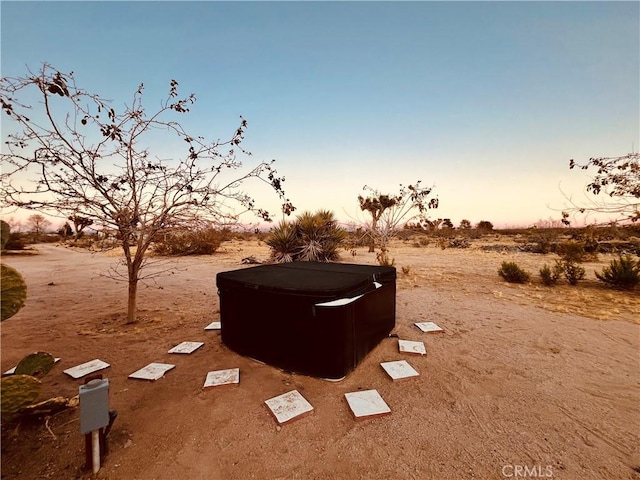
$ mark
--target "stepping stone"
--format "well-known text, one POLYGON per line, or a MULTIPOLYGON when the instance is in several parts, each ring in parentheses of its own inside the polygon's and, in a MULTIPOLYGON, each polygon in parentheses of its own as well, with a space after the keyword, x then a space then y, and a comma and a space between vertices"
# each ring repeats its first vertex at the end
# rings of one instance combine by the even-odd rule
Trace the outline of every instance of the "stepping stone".
POLYGON ((391 411, 389 407, 376 390, 368 390, 364 391, 346 393, 345 397, 352 412, 356 420, 371 418, 387 415, 391 413, 391 411))
POLYGON ((414 324, 423 332, 428 333, 439 333, 444 332, 444 330, 436 324, 433 322, 419 322, 414 324))
POLYGON ((166 372, 176 367, 172 364, 156 363, 151 363, 139 370, 129 375, 128 379, 129 378, 135 379, 150 380, 154 381, 158 379, 163 377, 166 372))
POLYGON ((75 379, 83 377, 89 374, 109 367, 109 364, 98 359, 93 360, 62 371, 68 375, 75 379))
POLYGON ((419 373, 405 361, 401 359, 401 361, 384 362, 380 364, 387 373, 394 381, 408 378, 413 377, 419 376, 419 373))
POLYGON ((206 330, 220 330, 221 328, 221 322, 217 321, 218 322, 213 322, 206 326, 205 329, 206 330))
POLYGON ((313 407, 296 389, 289 392, 267 400, 265 402, 270 412, 275 418, 279 425, 282 425, 313 412, 313 407))
POLYGON ((183 354, 188 354, 192 353, 199 348, 204 345, 204 342, 190 342, 186 341, 177 345, 169 350, 168 353, 183 354))
MULTIPOLYGON (((1 375, 5 376, 12 375, 15 373, 15 369, 17 368, 17 365, 6 371, 1 375)), ((62 359, 58 357, 57 357, 55 358, 54 359, 54 364, 59 362, 62 359)))
POLYGON ((425 346, 423 342, 415 341, 403 340, 399 340, 398 343, 399 351, 402 353, 406 353, 424 355, 426 354, 426 350, 425 346))
POLYGON ((222 370, 214 371, 207 372, 207 376, 203 387, 204 389, 212 387, 227 385, 239 384, 239 368, 235 368, 231 369, 222 370))

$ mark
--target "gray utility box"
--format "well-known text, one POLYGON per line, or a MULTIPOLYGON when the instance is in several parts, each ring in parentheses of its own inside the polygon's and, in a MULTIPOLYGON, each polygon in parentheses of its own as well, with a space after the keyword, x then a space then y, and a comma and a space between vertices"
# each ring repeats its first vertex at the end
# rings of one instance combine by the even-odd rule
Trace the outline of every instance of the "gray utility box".
POLYGON ((82 434, 86 434, 99 429, 105 427, 109 424, 109 383, 108 379, 95 379, 79 387, 80 419, 80 429, 82 434))

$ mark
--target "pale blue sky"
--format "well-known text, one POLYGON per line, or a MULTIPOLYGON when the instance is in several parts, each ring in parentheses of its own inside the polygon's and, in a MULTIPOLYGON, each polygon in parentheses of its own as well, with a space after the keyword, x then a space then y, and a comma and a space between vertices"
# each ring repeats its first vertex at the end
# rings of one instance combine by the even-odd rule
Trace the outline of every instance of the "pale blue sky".
MULTIPOLYGON (((144 81, 147 106, 159 104, 172 77, 179 81, 182 93, 196 93, 198 101, 183 123, 193 134, 224 139, 236 128, 240 114, 249 122, 245 146, 255 156, 246 162, 275 159, 288 195, 300 210, 330 208, 343 220, 358 218, 357 196, 365 184, 390 192, 417 179, 434 186, 441 205, 431 216, 451 218, 456 226, 462 219, 491 221, 498 227, 528 225, 540 219, 557 218, 566 202, 559 189, 580 198, 588 179, 582 171, 568 170, 568 159, 585 160, 592 156, 618 156, 640 148, 640 3, 634 2, 37 2, 1 2, 1 75, 21 75, 47 61, 63 72, 73 70, 79 86, 123 104, 144 81)), ((277 211, 275 195, 263 197, 262 189, 257 194, 266 206, 277 211)), ((160 145, 160 155, 167 158, 167 147, 160 145)))

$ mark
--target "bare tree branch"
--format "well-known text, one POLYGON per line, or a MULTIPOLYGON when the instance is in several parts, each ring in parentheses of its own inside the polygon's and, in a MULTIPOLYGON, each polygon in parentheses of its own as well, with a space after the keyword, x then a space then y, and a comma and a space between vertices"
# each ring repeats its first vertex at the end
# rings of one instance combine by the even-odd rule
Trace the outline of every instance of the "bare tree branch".
POLYGON ((136 289, 147 250, 160 233, 169 226, 182 223, 195 215, 219 222, 238 221, 238 209, 258 215, 262 220, 271 221, 270 213, 258 207, 254 198, 241 189, 246 181, 253 179, 267 183, 283 202, 282 211, 289 215, 295 208, 286 197, 282 185, 285 178, 278 176, 272 161, 259 163, 246 171, 237 155, 251 155, 241 146, 248 123, 241 117, 240 124, 229 140, 206 141, 204 137, 189 135, 175 118, 187 113, 196 100, 195 95, 179 98, 177 81, 171 80, 168 94, 156 112, 145 111, 143 99, 144 85, 140 85, 127 105, 117 111, 112 102, 78 88, 73 73, 63 74, 45 63, 37 73, 29 72, 25 77, 1 78, 0 95, 3 110, 16 128, 8 135, 2 150, 1 198, 5 205, 71 217, 80 216, 96 228, 114 232, 125 256, 129 286, 129 321, 134 321, 136 289), (183 156, 170 160, 159 160, 145 144, 158 131, 164 132, 163 137, 177 139, 182 145, 183 156), (37 110, 20 98, 35 93, 39 94, 42 110, 37 110))
POLYGON ((585 203, 578 204, 570 197, 565 194, 572 207, 563 212, 563 223, 569 224, 569 216, 573 213, 595 213, 608 214, 614 216, 616 221, 628 221, 635 222, 640 220, 640 153, 630 153, 624 156, 591 158, 584 164, 580 164, 572 159, 568 162, 570 170, 577 167, 583 170, 596 169, 596 174, 586 186, 586 191, 600 197, 600 200, 590 200, 585 203))

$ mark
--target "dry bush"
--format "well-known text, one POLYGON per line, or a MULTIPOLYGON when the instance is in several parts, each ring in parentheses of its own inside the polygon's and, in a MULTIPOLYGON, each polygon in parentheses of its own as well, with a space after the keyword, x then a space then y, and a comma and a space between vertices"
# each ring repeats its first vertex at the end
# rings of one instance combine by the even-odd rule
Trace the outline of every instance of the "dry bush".
POLYGON ((222 243, 230 238, 230 233, 228 229, 218 229, 210 227, 200 229, 180 228, 171 230, 165 233, 160 241, 155 242, 153 252, 155 255, 164 256, 207 255, 215 253, 222 243))

